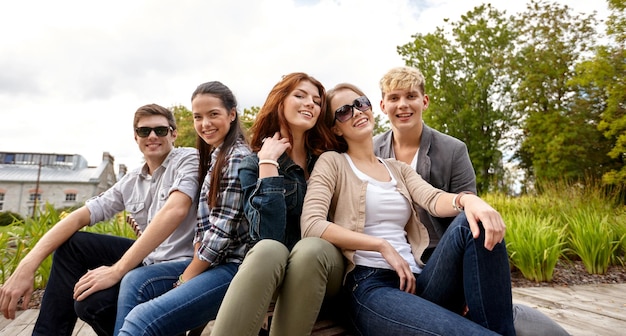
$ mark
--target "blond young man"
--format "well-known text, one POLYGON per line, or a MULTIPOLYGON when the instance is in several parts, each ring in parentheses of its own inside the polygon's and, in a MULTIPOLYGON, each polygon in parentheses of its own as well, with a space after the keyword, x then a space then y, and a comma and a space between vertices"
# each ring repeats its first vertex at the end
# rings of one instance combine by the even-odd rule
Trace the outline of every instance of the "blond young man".
MULTIPOLYGON (((377 156, 383 158, 395 158, 408 164, 415 168, 422 178, 434 186, 447 192, 458 193, 465 191, 476 193, 476 178, 466 145, 460 140, 432 129, 423 122, 422 117, 424 111, 428 108, 430 101, 425 91, 425 78, 418 69, 410 67, 397 67, 388 71, 379 81, 382 97, 380 104, 381 111, 388 117, 392 129, 374 138, 374 151, 377 156)), ((527 306, 513 303, 513 312, 515 329, 518 336, 561 335, 569 335, 564 329, 539 311, 527 306)), ((422 260, 426 261, 453 218, 438 218, 432 216, 422 209, 418 209, 420 220, 428 229, 430 240, 429 248, 425 251, 422 260)))

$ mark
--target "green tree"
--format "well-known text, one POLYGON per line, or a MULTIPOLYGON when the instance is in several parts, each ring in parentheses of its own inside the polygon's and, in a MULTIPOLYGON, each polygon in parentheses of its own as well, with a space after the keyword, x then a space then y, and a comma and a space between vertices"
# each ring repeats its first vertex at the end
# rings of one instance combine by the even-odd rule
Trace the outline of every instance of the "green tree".
POLYGON ((374 119, 375 121, 375 125, 373 133, 374 136, 385 132, 390 129, 389 122, 387 118, 383 117, 379 114, 375 114, 374 119))
POLYGON ((626 185, 626 54, 626 0, 609 0, 608 3, 611 13, 607 22, 607 35, 613 41, 613 45, 600 47, 592 64, 595 64, 603 70, 597 72, 597 86, 602 89, 606 98, 605 109, 601 112, 602 119, 598 127, 610 142, 612 147, 608 154, 614 161, 614 165, 610 169, 603 177, 604 183, 626 185))
MULTIPOLYGON (((197 135, 193 123, 193 118, 192 113, 189 109, 182 105, 176 105, 169 108, 172 110, 177 123, 178 131, 178 136, 176 140, 176 146, 192 147, 196 147, 197 135)), ((255 119, 256 115, 259 111, 260 107, 256 106, 252 106, 252 107, 244 109, 240 117, 244 130, 249 130, 255 119)))
POLYGON ((602 146, 596 141, 599 139, 593 113, 589 113, 580 106, 576 106, 576 89, 568 84, 574 75, 575 66, 589 54, 596 36, 595 28, 596 22, 595 13, 586 15, 574 14, 569 6, 541 1, 531 0, 526 9, 515 21, 515 27, 519 34, 516 44, 517 48, 510 74, 514 79, 516 88, 513 103, 514 108, 520 113, 521 127, 523 135, 516 156, 520 161, 520 167, 524 169, 528 180, 538 179, 557 180, 564 178, 570 180, 578 180, 598 170, 595 164, 597 150, 602 146))
MULTIPOLYGON (((589 161, 584 162, 584 166, 588 167, 589 171, 587 175, 598 178, 604 175, 604 181, 610 184, 619 183, 618 170, 624 166, 623 146, 621 150, 622 155, 613 155, 612 145, 619 142, 619 122, 611 122, 616 115, 624 115, 624 108, 625 94, 624 79, 626 72, 622 63, 626 60, 622 52, 615 51, 605 46, 600 46, 596 51, 595 57, 591 60, 580 63, 576 68, 576 76, 569 82, 572 86, 578 88, 576 91, 574 108, 576 117, 583 118, 582 122, 594 127, 588 127, 580 130, 586 133, 584 138, 579 140, 588 142, 586 147, 593 146, 592 150, 579 160, 589 161), (622 103, 621 109, 619 102, 620 96, 622 103)), ((621 183, 625 183, 626 179, 621 179, 621 183)))
POLYGON ((512 50, 515 36, 510 26, 511 20, 490 5, 482 5, 463 15, 459 21, 451 23, 445 19, 449 29, 437 27, 434 32, 425 35, 416 34, 413 41, 397 48, 408 66, 413 66, 420 69, 426 77, 426 92, 431 98, 431 105, 425 112, 423 118, 428 125, 463 141, 467 144, 471 160, 477 175, 477 187, 480 192, 501 188, 499 182, 504 181, 503 156, 502 150, 508 133, 514 124, 513 113, 509 105, 511 87, 509 79, 504 70, 506 61, 512 50))
POLYGON ((254 122, 255 118, 261 108, 258 106, 253 106, 248 109, 249 108, 244 108, 243 112, 241 116, 241 121, 243 126, 245 130, 249 130, 254 122))
POLYGON ((192 112, 189 109, 182 105, 177 105, 170 107, 174 115, 177 125, 178 135, 174 145, 181 147, 195 147, 196 143, 197 135, 194 128, 192 112))

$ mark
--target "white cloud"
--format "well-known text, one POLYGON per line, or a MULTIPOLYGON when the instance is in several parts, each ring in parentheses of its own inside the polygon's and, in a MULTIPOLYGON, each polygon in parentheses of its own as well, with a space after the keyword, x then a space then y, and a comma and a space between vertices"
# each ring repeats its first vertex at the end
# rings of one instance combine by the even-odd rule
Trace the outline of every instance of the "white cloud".
MULTIPOLYGON (((0 29, 3 33, 0 60, 0 150, 81 154, 93 165, 100 163, 102 152, 109 151, 116 159, 116 163, 134 167, 141 162, 141 155, 132 137, 132 116, 137 107, 149 103, 157 103, 166 106, 181 104, 190 107, 189 96, 199 83, 217 79, 230 87, 238 97, 241 109, 261 105, 272 86, 286 73, 304 71, 318 78, 328 89, 340 82, 350 82, 360 87, 375 101, 379 100, 378 79, 389 68, 403 64, 396 47, 410 42, 413 34, 431 32, 447 18, 455 20, 483 1, 456 0, 452 1, 420 0, 319 0, 203 1, 179 0, 129 1, 113 0, 104 2, 24 0, 0 3, 0 29)), ((560 0, 579 11, 588 12, 596 9, 606 14, 606 3, 560 0)), ((525 8, 524 2, 497 0, 491 4, 512 14, 525 8)))

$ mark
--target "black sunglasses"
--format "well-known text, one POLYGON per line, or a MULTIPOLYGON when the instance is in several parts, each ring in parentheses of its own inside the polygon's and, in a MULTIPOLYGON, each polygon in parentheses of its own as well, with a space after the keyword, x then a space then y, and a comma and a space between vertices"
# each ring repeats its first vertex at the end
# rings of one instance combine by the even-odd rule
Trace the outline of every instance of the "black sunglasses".
POLYGON ((151 127, 139 127, 135 129, 137 135, 142 138, 148 137, 153 130, 157 136, 162 137, 168 135, 169 131, 174 129, 170 126, 158 126, 153 128, 151 127))
POLYGON ((339 108, 335 111, 335 120, 343 123, 352 118, 354 114, 353 107, 363 112, 371 108, 371 103, 366 96, 361 96, 354 100, 352 105, 344 105, 339 108))

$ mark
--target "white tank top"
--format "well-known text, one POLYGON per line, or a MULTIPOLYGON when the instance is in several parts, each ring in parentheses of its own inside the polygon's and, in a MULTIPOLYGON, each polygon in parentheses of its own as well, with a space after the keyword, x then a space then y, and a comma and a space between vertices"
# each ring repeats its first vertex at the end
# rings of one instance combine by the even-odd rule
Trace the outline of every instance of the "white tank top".
MULTIPOLYGON (((352 169, 359 178, 368 183, 366 193, 366 211, 364 233, 373 236, 383 238, 389 242, 408 263, 413 273, 421 274, 421 269, 416 263, 406 236, 405 227, 411 216, 411 206, 409 201, 397 191, 397 182, 384 161, 379 159, 386 167, 392 180, 388 182, 377 181, 359 170, 348 155, 344 153, 352 169)), ((393 269, 379 252, 356 250, 354 257, 355 264, 365 266, 378 268, 393 269)))

